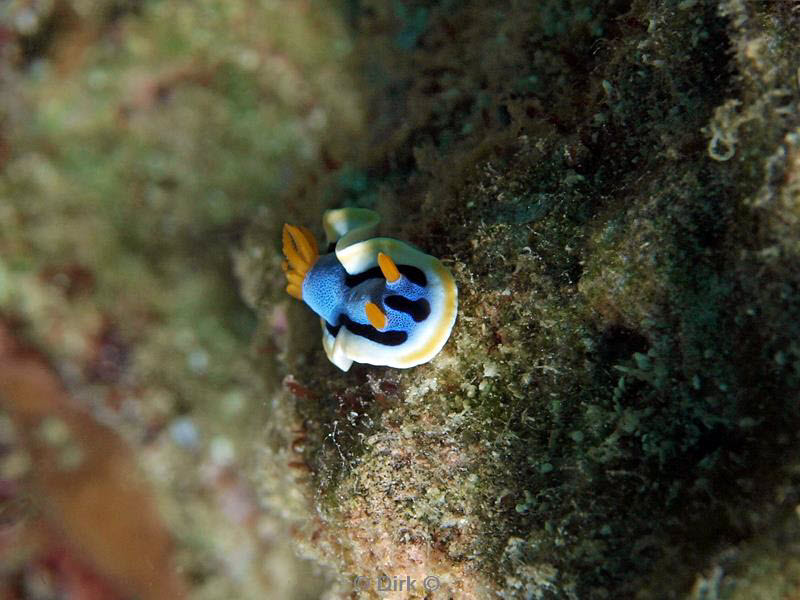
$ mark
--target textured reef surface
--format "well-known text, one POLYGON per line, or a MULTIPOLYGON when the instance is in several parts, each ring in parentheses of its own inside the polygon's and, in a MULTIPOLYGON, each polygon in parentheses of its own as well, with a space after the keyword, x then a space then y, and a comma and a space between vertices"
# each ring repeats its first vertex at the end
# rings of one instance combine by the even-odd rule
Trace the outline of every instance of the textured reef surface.
POLYGON ((395 597, 582 599, 790 599, 800 592, 800 4, 796 2, 594 0, 493 1, 184 1, 14 2, 3 6, 0 47, 0 488, 3 503, 0 592, 46 598, 63 589, 128 596, 147 593, 148 574, 160 597, 243 598, 377 597, 377 576, 417 580, 416 589, 395 597), (310 228, 320 240, 322 211, 343 206, 370 208, 382 216, 381 234, 409 241, 445 263, 459 286, 458 316, 451 338, 432 362, 405 371, 355 364, 344 374, 325 358, 317 316, 285 293, 280 233, 285 221, 310 228), (147 531, 135 552, 160 557, 153 572, 131 562, 123 549, 130 530, 147 531), (104 538, 103 512, 79 509, 102 496, 127 517, 104 538), (441 587, 426 594, 420 583, 431 575, 441 587), (121 473, 135 472, 136 493, 121 473))

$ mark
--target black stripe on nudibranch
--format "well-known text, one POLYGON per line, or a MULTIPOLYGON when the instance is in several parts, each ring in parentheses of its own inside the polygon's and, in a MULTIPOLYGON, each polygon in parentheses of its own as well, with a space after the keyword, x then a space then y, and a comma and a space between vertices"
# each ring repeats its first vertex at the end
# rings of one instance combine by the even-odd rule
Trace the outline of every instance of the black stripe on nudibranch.
POLYGON ((339 319, 340 323, 334 326, 326 321, 325 326, 327 331, 331 336, 336 337, 343 325, 353 333, 384 345, 393 346, 400 345, 406 341, 408 336, 405 332, 397 331, 380 332, 370 325, 366 325, 354 322, 345 315, 341 315, 339 319))
POLYGON ((384 300, 384 304, 388 307, 398 311, 404 312, 410 315, 415 322, 420 322, 428 318, 431 312, 430 304, 426 299, 411 300, 401 295, 389 295, 384 300))
POLYGON ((343 326, 353 333, 377 343, 388 346, 398 346, 406 342, 408 335, 406 332, 393 330, 389 331, 379 331, 370 325, 358 323, 353 321, 345 315, 340 315, 339 320, 339 325, 334 327, 326 323, 327 330, 334 336, 338 333, 340 327, 343 326))
POLYGON ((411 282, 421 287, 425 287, 427 284, 427 278, 424 272, 420 269, 411 265, 398 265, 398 270, 411 282))
MULTIPOLYGON (((400 264, 397 267, 401 274, 418 286, 423 287, 427 286, 427 278, 424 272, 416 266, 400 264)), ((379 267, 377 266, 355 275, 347 275, 345 278, 345 284, 349 287, 354 287, 370 279, 377 278, 383 279, 383 275, 379 267)))

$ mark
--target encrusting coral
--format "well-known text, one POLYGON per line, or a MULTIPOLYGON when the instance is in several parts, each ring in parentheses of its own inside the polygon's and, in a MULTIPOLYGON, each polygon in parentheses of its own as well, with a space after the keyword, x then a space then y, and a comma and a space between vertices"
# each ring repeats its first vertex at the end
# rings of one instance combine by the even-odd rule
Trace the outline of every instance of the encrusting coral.
MULTIPOLYGON (((580 598, 746 596, 749 583, 730 574, 773 559, 776 545, 758 544, 759 534, 778 538, 798 499, 796 440, 798 379, 797 326, 797 221, 798 17, 788 5, 690 1, 657 6, 643 2, 546 2, 534 7, 501 3, 360 3, 352 16, 356 41, 370 80, 371 127, 356 160, 289 194, 294 221, 312 226, 317 216, 302 207, 308 198, 377 209, 386 220, 388 234, 410 240, 448 263, 459 286, 459 317, 450 343, 430 364, 405 372, 355 366, 345 377, 332 371, 308 336, 307 314, 291 309, 287 370, 292 376, 288 402, 304 425, 304 459, 322 522, 309 531, 308 551, 351 574, 437 575, 443 586, 433 597, 580 598), (754 540, 752 551, 730 547, 732 540, 754 540)), ((797 554, 786 547, 767 597, 790 597, 797 588, 797 554)), ((275 229, 263 220, 254 224, 244 246, 275 252, 275 229)), ((277 299, 264 285, 255 296, 277 299)))

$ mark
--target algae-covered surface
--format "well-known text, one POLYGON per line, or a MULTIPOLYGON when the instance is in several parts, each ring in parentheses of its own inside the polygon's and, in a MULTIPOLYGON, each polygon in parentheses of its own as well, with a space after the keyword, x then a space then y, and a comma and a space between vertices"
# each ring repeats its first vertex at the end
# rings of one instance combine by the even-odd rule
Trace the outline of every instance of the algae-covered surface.
POLYGON ((0 589, 7 598, 285 598, 788 599, 800 596, 800 7, 796 2, 595 0, 521 2, 252 0, 9 0, 0 7, 0 589), (451 339, 430 363, 406 370, 355 364, 346 374, 326 360, 316 314, 286 294, 279 235, 284 221, 308 227, 322 240, 322 211, 339 206, 369 207, 382 215, 381 233, 411 242, 447 264, 459 287, 459 312, 451 339))

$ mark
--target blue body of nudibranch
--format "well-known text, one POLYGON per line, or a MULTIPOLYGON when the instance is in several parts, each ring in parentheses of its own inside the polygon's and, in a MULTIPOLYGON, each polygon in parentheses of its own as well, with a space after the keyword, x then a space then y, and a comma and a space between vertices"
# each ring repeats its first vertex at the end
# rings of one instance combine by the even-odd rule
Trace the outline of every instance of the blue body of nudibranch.
POLYGON ((316 243, 308 230, 288 226, 297 247, 287 249, 288 232, 284 234, 284 248, 291 267, 286 267, 290 294, 302 299, 321 318, 324 346, 330 360, 346 371, 353 361, 400 367, 409 367, 430 360, 444 345, 455 321, 457 305, 457 291, 450 272, 436 259, 399 240, 370 236, 378 222, 376 213, 363 209, 341 209, 327 212, 323 220, 330 243, 336 242, 335 251, 316 258, 316 243), (379 254, 390 264, 390 277, 378 262, 379 254), (309 245, 313 245, 313 257, 308 261, 309 245), (373 320, 368 316, 368 304, 372 304, 373 320))
POLYGON ((311 270, 303 283, 303 301, 326 322, 327 329, 334 337, 338 328, 344 325, 350 329, 360 331, 361 335, 387 345, 401 345, 413 331, 416 326, 430 315, 430 301, 426 298, 428 290, 422 283, 427 280, 421 270, 416 274, 404 265, 403 270, 411 274, 420 283, 415 283, 406 275, 394 282, 388 282, 379 271, 371 277, 363 278, 351 277, 336 257, 335 252, 320 258, 311 270), (386 309, 387 325, 380 331, 374 330, 366 315, 366 302, 371 302, 386 309))

